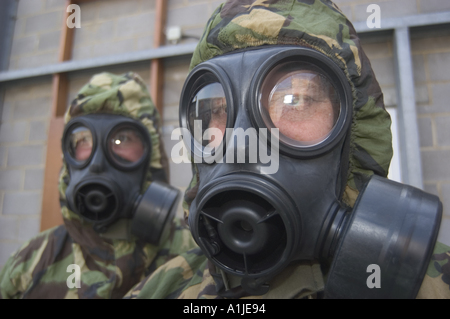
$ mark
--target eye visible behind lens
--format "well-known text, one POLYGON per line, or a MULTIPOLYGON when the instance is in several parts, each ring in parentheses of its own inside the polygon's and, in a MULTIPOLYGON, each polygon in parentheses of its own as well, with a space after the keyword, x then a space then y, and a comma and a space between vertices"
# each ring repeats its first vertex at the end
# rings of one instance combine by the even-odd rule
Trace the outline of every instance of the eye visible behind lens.
POLYGON ((111 133, 108 145, 110 152, 114 159, 120 164, 125 164, 125 165, 138 162, 145 154, 145 145, 141 133, 137 130, 133 128, 120 128, 111 133))
POLYGON ((197 142, 204 146, 214 147, 219 146, 223 139, 227 125, 227 103, 224 91, 222 85, 217 82, 204 85, 195 95, 192 99, 189 108, 189 120, 190 130, 197 142), (211 135, 210 139, 203 139, 205 131, 210 129, 211 135))
POLYGON ((329 136, 335 125, 340 113, 340 105, 336 91, 327 76, 303 63, 291 63, 281 64, 268 73, 260 89, 260 111, 267 127, 279 129, 281 142, 296 146, 310 146, 321 142, 329 136))
POLYGON ((92 133, 87 127, 83 126, 79 126, 75 128, 69 134, 69 143, 68 150, 70 155, 76 160, 80 162, 87 160, 90 156, 92 152, 93 144, 93 140, 92 133))

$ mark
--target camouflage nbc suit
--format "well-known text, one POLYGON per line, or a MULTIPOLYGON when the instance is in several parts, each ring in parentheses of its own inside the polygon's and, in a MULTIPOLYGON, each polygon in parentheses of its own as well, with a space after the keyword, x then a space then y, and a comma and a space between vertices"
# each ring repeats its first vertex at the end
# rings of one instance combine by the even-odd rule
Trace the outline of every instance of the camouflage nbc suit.
MULTIPOLYGON (((120 298, 150 272, 171 258, 195 246, 188 230, 177 220, 172 223, 170 233, 159 247, 138 240, 104 239, 95 232, 90 224, 84 221, 76 214, 66 207, 65 190, 71 181, 64 158, 59 180, 59 194, 64 224, 43 232, 22 246, 7 262, 0 274, 0 298, 105 298, 120 298), (72 272, 67 272, 67 267, 72 264, 79 265, 81 273, 81 287, 69 289, 66 281, 72 272)), ((167 159, 163 150, 159 130, 159 116, 142 79, 132 72, 119 76, 107 73, 97 74, 82 88, 70 106, 65 116, 65 124, 74 117, 92 113, 106 113, 126 116, 139 120, 148 130, 153 146, 144 189, 151 183, 151 175, 153 171, 167 169, 167 159)))
MULTIPOLYGON (((362 49, 360 42, 352 25, 335 4, 327 0, 280 0, 266 1, 258 0, 236 1, 230 0, 220 6, 208 21, 203 35, 194 53, 191 63, 191 70, 197 65, 212 58, 228 53, 234 50, 265 45, 298 45, 314 49, 328 56, 344 71, 353 91, 353 120, 351 131, 349 165, 346 189, 342 200, 352 208, 361 189, 365 177, 374 174, 386 177, 392 155, 392 147, 390 127, 391 121, 384 107, 383 96, 368 59, 362 49)), ((197 248, 183 254, 162 266, 127 294, 128 298, 303 298, 314 295, 324 289, 324 276, 318 263, 297 263, 289 266, 271 282, 269 292, 262 296, 249 296, 239 287, 234 288, 219 296, 217 292, 222 290, 225 284, 220 272, 205 256, 201 250, 197 248)), ((450 298, 450 247, 438 243, 418 298, 450 298)), ((185 214, 189 215, 189 206, 197 194, 199 177, 197 167, 193 165, 193 178, 185 196, 184 208, 185 214)))

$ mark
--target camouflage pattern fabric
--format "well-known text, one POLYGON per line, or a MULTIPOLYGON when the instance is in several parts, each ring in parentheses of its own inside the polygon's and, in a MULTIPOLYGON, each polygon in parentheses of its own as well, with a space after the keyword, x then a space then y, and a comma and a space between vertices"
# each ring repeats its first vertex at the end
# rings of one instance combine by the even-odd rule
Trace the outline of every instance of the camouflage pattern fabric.
MULTIPOLYGON (((196 248, 180 255, 158 269, 126 294, 125 299, 222 299, 229 298, 252 299, 300 299, 317 297, 317 293, 324 290, 324 280, 319 266, 314 263, 311 268, 304 264, 290 266, 271 283, 271 288, 267 294, 260 296, 251 296, 238 289, 230 290, 229 295, 217 294, 220 290, 221 276, 208 261, 200 249, 196 248)), ((435 247, 430 264, 416 299, 450 299, 450 247, 438 242, 435 247)))
POLYGON ((294 265, 288 266, 285 271, 271 282, 269 292, 263 295, 257 296, 251 296, 239 287, 230 290, 223 294, 216 293, 222 290, 222 274, 211 264, 210 264, 199 247, 178 256, 156 270, 153 274, 137 285, 124 297, 127 299, 224 299, 229 298, 252 299, 297 299, 306 298, 317 292, 323 290, 324 284, 322 273, 318 264, 302 263, 294 265))
POLYGON ((60 299, 99 299, 122 298, 133 286, 170 259, 195 246, 188 230, 177 221, 172 224, 169 238, 158 247, 139 241, 111 240, 103 239, 86 227, 78 223, 72 223, 72 228, 62 225, 43 232, 27 243, 7 261, 0 274, 0 299, 39 299, 43 298, 60 299), (81 287, 68 289, 67 278, 71 275, 73 271, 67 272, 67 267, 72 264, 80 265, 81 277, 81 287))
MULTIPOLYGON (((368 59, 361 46, 360 41, 351 23, 333 2, 325 0, 230 0, 218 7, 209 20, 191 61, 190 69, 207 60, 239 49, 267 45, 298 45, 314 49, 324 54, 334 61, 345 73, 352 89, 353 97, 353 120, 351 131, 348 178, 343 200, 352 208, 360 190, 369 176, 375 174, 386 177, 392 156, 391 119, 384 106, 383 96, 368 59)), ((218 294, 222 289, 225 281, 203 254, 199 248, 181 255, 157 270, 127 294, 127 298, 283 298, 306 298, 323 291, 323 276, 317 263, 309 265, 296 264, 286 269, 271 282, 271 288, 267 294, 262 296, 248 296, 237 287, 227 291, 228 294, 218 294)), ((186 219, 189 214, 189 206, 197 194, 200 177, 196 165, 192 165, 193 178, 185 194, 183 205, 186 219)), ((441 275, 441 277, 448 281, 448 276, 441 275)), ((440 263, 439 269, 446 271, 440 263)))
POLYGON ((418 294, 417 299, 450 299, 450 247, 439 242, 437 242, 428 268, 423 282, 418 294))
MULTIPOLYGON (((106 239, 101 237, 93 230, 92 226, 66 207, 65 192, 70 180, 65 160, 60 174, 59 185, 59 194, 64 224, 43 232, 25 244, 7 262, 0 274, 0 298, 105 298, 121 298, 137 283, 154 270, 172 258, 196 246, 184 222, 174 219, 169 232, 158 247, 135 239, 130 241, 106 239), (79 265, 81 273, 81 287, 69 289, 66 281, 73 271, 67 272, 67 267, 72 264, 79 265)), ((136 73, 128 73, 120 76, 108 73, 101 73, 93 77, 80 91, 66 112, 65 119, 66 124, 73 117, 94 113, 106 113, 126 116, 141 121, 148 129, 152 142, 152 155, 142 193, 151 182, 151 170, 167 168, 167 159, 163 150, 159 130, 159 116, 142 79, 136 73)))

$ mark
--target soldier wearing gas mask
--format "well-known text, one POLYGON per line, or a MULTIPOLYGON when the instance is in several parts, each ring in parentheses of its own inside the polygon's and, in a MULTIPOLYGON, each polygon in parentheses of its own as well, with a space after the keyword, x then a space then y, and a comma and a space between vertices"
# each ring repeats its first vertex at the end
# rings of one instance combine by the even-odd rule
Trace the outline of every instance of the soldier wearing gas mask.
MULTIPOLYGON (((240 298, 245 297, 274 298, 417 298, 435 245, 443 207, 437 197, 409 186, 386 180, 392 154, 390 118, 384 107, 382 93, 352 25, 332 1, 228 1, 217 9, 209 21, 191 62, 191 70, 185 83, 180 100, 180 125, 183 129, 183 140, 193 160, 193 179, 185 196, 186 215, 191 232, 199 248, 181 255, 159 269, 126 296, 132 298, 240 298), (380 277, 370 277, 377 270, 380 277)), ((448 297, 448 274, 443 273, 424 285, 424 297, 448 297), (441 295, 430 294, 433 286, 440 286, 441 295)), ((436 253, 445 253, 450 247, 438 244, 436 253)))
POLYGON ((64 224, 44 232, 31 240, 10 258, 0 274, 0 298, 121 298, 137 283, 159 266, 175 256, 196 246, 184 224, 174 218, 180 196, 179 191, 167 184, 168 174, 168 165, 161 138, 159 124, 159 115, 149 95, 144 82, 137 74, 131 72, 121 75, 103 73, 95 75, 80 91, 67 110, 65 117, 65 127, 62 139, 63 163, 59 181, 59 193, 64 224))

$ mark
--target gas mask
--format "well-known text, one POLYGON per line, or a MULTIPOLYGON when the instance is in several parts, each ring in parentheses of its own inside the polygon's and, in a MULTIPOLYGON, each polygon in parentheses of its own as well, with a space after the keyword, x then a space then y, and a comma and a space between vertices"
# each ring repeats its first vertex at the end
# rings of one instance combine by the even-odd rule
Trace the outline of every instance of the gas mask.
MULTIPOLYGON (((63 154, 67 164, 70 176, 70 182, 66 190, 66 196, 68 207, 86 221, 92 224, 94 230, 104 237, 111 238, 117 238, 124 237, 128 239, 133 235, 147 242, 157 245, 168 227, 175 214, 180 195, 178 190, 168 185, 162 180, 154 180, 143 194, 141 190, 146 179, 152 147, 150 137, 147 128, 139 121, 122 116, 107 114, 91 114, 74 118, 66 125, 63 136, 62 143, 63 154)), ((165 178, 160 172, 154 171, 153 177, 165 178)))
POLYGON ((180 102, 180 126, 186 133, 182 139, 194 159, 199 178, 197 195, 190 205, 188 221, 194 239, 211 262, 224 272, 239 278, 243 289, 254 296, 268 292, 271 279, 295 261, 318 260, 324 263, 331 260, 324 296, 331 298, 411 298, 417 294, 436 240, 443 208, 438 198, 423 191, 376 176, 369 179, 353 208, 347 207, 341 200, 347 180, 353 96, 348 80, 344 73, 331 59, 319 52, 308 48, 295 46, 277 46, 238 51, 213 58, 196 66, 186 79, 180 102), (381 289, 370 289, 367 284, 368 267, 375 264, 381 268, 381 289))

